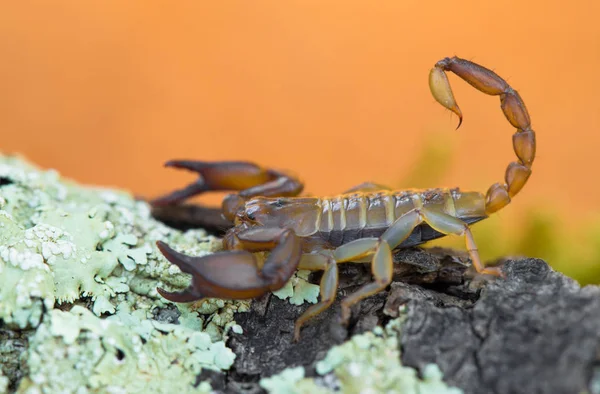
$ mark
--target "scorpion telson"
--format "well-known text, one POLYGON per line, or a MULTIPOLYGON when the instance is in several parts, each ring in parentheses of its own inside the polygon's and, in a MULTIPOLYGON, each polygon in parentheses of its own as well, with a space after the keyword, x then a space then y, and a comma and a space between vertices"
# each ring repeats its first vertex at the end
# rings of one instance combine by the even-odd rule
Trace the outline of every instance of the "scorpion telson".
POLYGON ((350 316, 350 308, 361 300, 386 288, 392 280, 392 250, 415 245, 449 234, 463 236, 473 265, 478 273, 502 276, 501 268, 483 266, 469 226, 506 206, 525 184, 530 176, 536 148, 535 136, 526 107, 518 93, 494 72, 470 61, 454 57, 438 61, 429 74, 430 89, 436 101, 459 116, 459 128, 462 121, 462 114, 454 98, 446 73, 452 72, 483 93, 500 96, 501 108, 509 123, 517 129, 513 137, 513 145, 517 160, 507 166, 504 182, 492 184, 486 194, 449 189, 393 191, 376 184, 364 183, 340 195, 332 197, 299 197, 304 186, 296 177, 247 162, 228 162, 170 161, 167 166, 191 170, 199 174, 201 179, 183 189, 175 191, 154 201, 155 205, 176 204, 192 196, 209 191, 237 191, 225 198, 221 208, 223 215, 234 224, 223 237, 223 252, 200 257, 192 257, 177 252, 164 243, 156 243, 164 256, 184 272, 192 275, 192 284, 182 292, 169 292, 159 288, 159 294, 172 302, 188 302, 210 297, 229 299, 249 299, 282 288, 297 269, 325 271, 320 282, 321 298, 317 304, 311 306, 295 322, 294 339, 298 341, 303 324, 329 307, 335 299, 338 283, 337 264, 348 262, 370 262, 374 279, 341 301, 341 321, 346 324, 350 316), (253 252, 270 251, 263 265, 253 252))

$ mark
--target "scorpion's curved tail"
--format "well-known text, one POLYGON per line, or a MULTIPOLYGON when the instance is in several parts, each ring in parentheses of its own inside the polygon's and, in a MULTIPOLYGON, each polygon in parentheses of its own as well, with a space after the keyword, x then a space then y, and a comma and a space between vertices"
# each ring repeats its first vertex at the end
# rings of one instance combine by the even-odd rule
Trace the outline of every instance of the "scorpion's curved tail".
POLYGON ((531 173, 531 167, 534 160, 536 148, 535 134, 531 127, 530 118, 525 105, 518 93, 503 79, 491 70, 464 59, 454 57, 443 59, 436 63, 429 76, 429 83, 432 94, 439 103, 459 116, 459 128, 462 121, 462 114, 455 100, 445 72, 451 71, 480 91, 490 95, 500 95, 501 107, 507 119, 518 130, 513 136, 514 150, 518 160, 509 164, 505 174, 505 183, 495 183, 488 190, 486 196, 486 213, 490 214, 497 211, 507 205, 526 183, 531 173))

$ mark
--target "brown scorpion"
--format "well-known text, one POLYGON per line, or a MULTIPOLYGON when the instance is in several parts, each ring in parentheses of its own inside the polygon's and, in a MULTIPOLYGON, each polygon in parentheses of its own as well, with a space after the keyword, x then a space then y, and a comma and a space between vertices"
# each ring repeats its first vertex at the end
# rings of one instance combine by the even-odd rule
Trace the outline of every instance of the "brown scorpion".
POLYGON ((156 244, 166 258, 184 272, 192 275, 191 285, 182 292, 169 292, 159 288, 159 294, 173 302, 189 302, 209 297, 228 299, 251 299, 282 288, 297 269, 324 271, 320 284, 320 302, 309 307, 295 322, 294 339, 298 340, 303 324, 329 307, 335 299, 338 283, 338 264, 347 262, 370 263, 374 280, 364 285, 341 301, 341 323, 347 324, 351 307, 363 299, 383 290, 391 283, 393 268, 392 250, 416 245, 450 234, 464 236, 471 261, 478 273, 502 276, 500 267, 483 267, 469 226, 485 218, 507 205, 526 183, 530 175, 536 148, 535 136, 526 107, 518 93, 503 79, 491 70, 470 61, 454 57, 438 61, 429 73, 429 87, 435 99, 459 117, 458 129, 462 122, 462 114, 454 98, 446 73, 452 72, 483 93, 500 96, 501 108, 509 123, 518 130, 513 136, 513 148, 518 159, 507 166, 504 183, 493 184, 486 193, 461 191, 457 188, 397 191, 367 182, 334 197, 302 197, 303 184, 295 177, 280 171, 263 168, 247 161, 207 162, 183 160, 169 161, 166 166, 196 171, 200 176, 199 180, 180 190, 175 191, 154 201, 157 206, 175 204, 187 198, 208 191, 238 191, 225 197, 222 204, 222 215, 234 224, 223 237, 224 251, 201 257, 192 257, 179 253, 160 241, 156 244), (253 252, 270 252, 263 264, 253 252))

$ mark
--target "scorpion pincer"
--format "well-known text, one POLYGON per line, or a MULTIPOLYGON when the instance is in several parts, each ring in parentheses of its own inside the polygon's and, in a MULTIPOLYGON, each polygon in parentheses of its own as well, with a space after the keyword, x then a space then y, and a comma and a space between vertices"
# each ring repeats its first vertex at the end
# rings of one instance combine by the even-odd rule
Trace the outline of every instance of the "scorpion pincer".
POLYGON ((347 324, 351 307, 363 299, 385 289, 392 281, 393 264, 392 251, 397 248, 409 247, 450 234, 463 236, 473 265, 478 273, 502 276, 501 268, 483 266, 469 226, 506 206, 525 184, 530 176, 536 148, 535 136, 526 107, 518 93, 503 79, 491 70, 470 61, 454 57, 438 61, 429 73, 429 85, 433 96, 441 105, 455 113, 462 124, 462 114, 455 100, 446 73, 452 72, 483 93, 500 96, 501 108, 509 123, 517 129, 513 137, 513 145, 517 160, 507 166, 504 182, 493 184, 486 193, 461 191, 457 189, 440 189, 395 191, 372 183, 365 183, 334 197, 302 197, 303 184, 296 178, 284 172, 263 168, 247 161, 207 162, 182 160, 170 161, 166 166, 196 171, 200 176, 199 180, 180 190, 175 191, 154 201, 156 206, 176 204, 192 196, 209 191, 236 191, 224 197, 221 212, 233 225, 222 238, 224 251, 201 257, 183 255, 159 240, 158 247, 167 259, 192 277, 191 285, 182 292, 169 292, 159 288, 159 294, 173 302, 189 302, 209 297, 228 299, 251 299, 282 288, 297 269, 324 271, 320 284, 320 301, 307 309, 295 322, 294 339, 298 341, 303 324, 329 307, 335 299, 338 283, 338 264, 348 262, 371 263, 373 281, 364 285, 341 301, 341 323, 347 324), (254 252, 269 252, 263 263, 254 252))

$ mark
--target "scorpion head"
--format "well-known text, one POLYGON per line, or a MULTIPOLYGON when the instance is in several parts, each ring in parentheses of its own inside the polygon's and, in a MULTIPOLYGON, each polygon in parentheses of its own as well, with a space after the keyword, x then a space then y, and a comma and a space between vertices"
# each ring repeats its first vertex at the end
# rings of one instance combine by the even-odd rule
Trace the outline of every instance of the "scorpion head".
POLYGON ((244 207, 238 211, 238 214, 236 218, 239 222, 250 225, 267 226, 277 225, 277 206, 276 201, 284 199, 272 199, 261 197, 256 197, 246 201, 244 207))
POLYGON ((236 194, 230 194, 223 200, 223 213, 226 218, 234 222, 236 226, 246 225, 247 226, 280 226, 282 218, 290 216, 290 210, 294 205, 289 199, 283 198, 277 198, 255 197, 250 199, 244 198, 236 194))
POLYGON ((316 223, 320 213, 320 209, 315 203, 315 199, 311 198, 287 198, 283 197, 277 198, 256 197, 247 201, 243 209, 239 210, 236 219, 237 223, 243 223, 250 226, 289 228, 293 229, 297 235, 302 236, 310 234, 314 232, 316 223))

